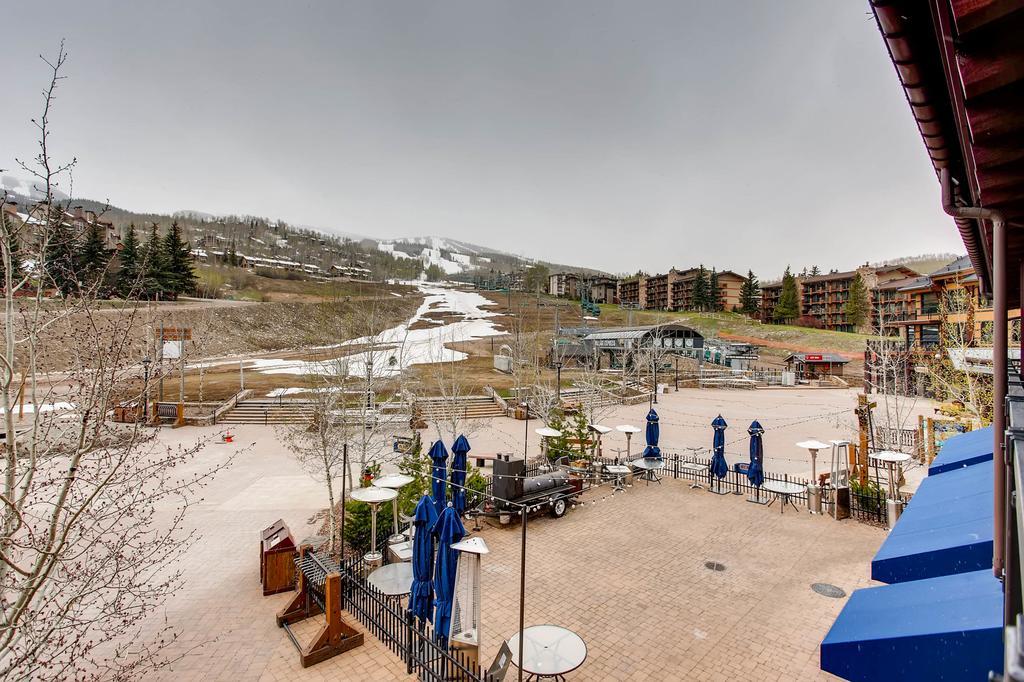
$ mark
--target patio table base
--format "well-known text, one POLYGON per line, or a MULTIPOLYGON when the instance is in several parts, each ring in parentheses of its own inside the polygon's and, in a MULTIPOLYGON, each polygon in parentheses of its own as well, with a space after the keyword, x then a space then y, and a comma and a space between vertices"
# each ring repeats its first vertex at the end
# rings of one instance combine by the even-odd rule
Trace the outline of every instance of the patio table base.
POLYGON ((716 483, 711 484, 708 488, 708 492, 719 495, 726 495, 731 494, 732 491, 726 490, 722 490, 721 479, 718 479, 716 483))

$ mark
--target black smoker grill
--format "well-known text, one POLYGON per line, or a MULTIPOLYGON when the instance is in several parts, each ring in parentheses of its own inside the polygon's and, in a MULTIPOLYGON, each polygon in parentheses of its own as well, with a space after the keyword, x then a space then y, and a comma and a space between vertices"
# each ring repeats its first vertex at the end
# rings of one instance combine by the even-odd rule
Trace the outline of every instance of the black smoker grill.
POLYGON ((496 516, 512 513, 518 513, 521 505, 526 505, 531 513, 548 507, 552 515, 557 518, 565 514, 569 502, 583 491, 583 479, 571 478, 567 471, 558 469, 535 476, 525 478, 526 468, 524 457, 499 453, 493 463, 493 490, 494 500, 486 500, 469 515, 496 516))

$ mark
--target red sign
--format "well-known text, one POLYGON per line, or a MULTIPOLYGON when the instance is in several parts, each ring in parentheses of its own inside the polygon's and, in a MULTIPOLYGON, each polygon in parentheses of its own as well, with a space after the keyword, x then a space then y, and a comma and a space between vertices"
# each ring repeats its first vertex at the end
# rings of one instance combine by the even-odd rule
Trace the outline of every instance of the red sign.
POLYGON ((805 361, 823 361, 823 356, 819 354, 815 355, 816 354, 806 354, 805 357, 805 361))

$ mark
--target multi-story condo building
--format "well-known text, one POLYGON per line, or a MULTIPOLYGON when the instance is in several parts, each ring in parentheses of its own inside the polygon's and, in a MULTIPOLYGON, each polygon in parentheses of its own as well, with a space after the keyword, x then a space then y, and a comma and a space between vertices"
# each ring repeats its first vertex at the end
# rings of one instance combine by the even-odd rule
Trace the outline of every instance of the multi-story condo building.
MULTIPOLYGON (((973 344, 992 345, 993 301, 980 293, 979 281, 969 258, 964 256, 929 274, 915 279, 900 290, 906 296, 905 337, 908 347, 926 348, 939 345, 941 328, 943 320, 943 300, 947 301, 945 315, 947 324, 971 325, 970 329, 962 329, 962 335, 957 335, 973 344), (953 296, 957 291, 962 291, 965 296, 953 296)), ((1009 310, 1009 318, 1019 320, 1020 308, 1009 310)))
MULTIPOLYGON (((774 282, 762 283, 760 287, 761 300, 760 301, 760 320, 764 322, 769 322, 773 321, 775 308, 778 304, 781 297, 782 285, 782 281, 774 282)), ((797 276, 796 280, 798 301, 800 296, 801 279, 797 276)))
POLYGON ((855 326, 846 316, 846 306, 855 277, 860 274, 865 287, 869 292, 886 283, 916 276, 916 272, 904 266, 887 266, 879 268, 864 266, 853 271, 835 272, 803 278, 800 289, 801 316, 805 318, 813 318, 821 328, 838 331, 855 332, 855 326))
MULTIPOLYGON (((699 275, 699 267, 680 271, 673 268, 667 273, 650 276, 640 275, 619 281, 618 298, 620 303, 636 305, 641 308, 655 310, 674 310, 679 311, 696 309, 693 300, 693 285, 699 275)), ((717 274, 720 301, 724 310, 732 310, 740 306, 740 291, 745 278, 732 271, 722 271, 717 274)), ((705 276, 710 280, 711 270, 705 270, 705 276)))
POLYGON ((870 295, 871 300, 870 323, 872 333, 893 337, 900 336, 903 329, 903 324, 908 318, 910 297, 903 289, 917 281, 921 277, 908 277, 883 283, 871 290, 870 295))
POLYGON ((589 286, 589 292, 590 300, 596 303, 606 303, 608 304, 617 302, 617 281, 615 278, 598 276, 590 279, 586 282, 589 286))
POLYGON ((555 296, 575 299, 579 297, 579 286, 580 278, 577 273, 567 272, 562 273, 557 273, 549 275, 548 293, 555 296))
POLYGON ((640 307, 641 302, 646 302, 646 276, 642 275, 638 275, 619 280, 618 285, 618 299, 620 304, 640 307))

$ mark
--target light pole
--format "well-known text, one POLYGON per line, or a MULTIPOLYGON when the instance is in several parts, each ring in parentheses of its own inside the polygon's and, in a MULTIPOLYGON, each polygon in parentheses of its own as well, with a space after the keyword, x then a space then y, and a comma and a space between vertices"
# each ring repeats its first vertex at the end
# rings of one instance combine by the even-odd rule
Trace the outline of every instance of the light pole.
POLYGON ((675 391, 678 392, 678 383, 679 379, 678 370, 678 361, 679 359, 677 355, 674 359, 675 370, 674 383, 675 387, 675 391))
POLYGON ((147 355, 141 361, 143 366, 144 374, 144 390, 143 394, 144 398, 143 412, 144 422, 148 422, 149 383, 149 377, 150 367, 152 360, 147 355))
POLYGON ((658 384, 657 381, 657 366, 658 362, 656 353, 652 357, 653 385, 652 402, 652 406, 658 402, 657 399, 658 384))
POLYGON ((523 408, 525 419, 524 446, 524 466, 528 458, 528 446, 529 424, 529 405, 524 401, 520 403, 520 407, 523 408))
POLYGON ((560 405, 560 375, 563 364, 563 361, 556 361, 554 364, 556 371, 556 403, 560 405))

